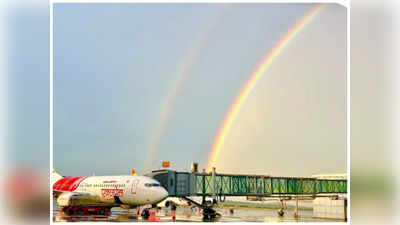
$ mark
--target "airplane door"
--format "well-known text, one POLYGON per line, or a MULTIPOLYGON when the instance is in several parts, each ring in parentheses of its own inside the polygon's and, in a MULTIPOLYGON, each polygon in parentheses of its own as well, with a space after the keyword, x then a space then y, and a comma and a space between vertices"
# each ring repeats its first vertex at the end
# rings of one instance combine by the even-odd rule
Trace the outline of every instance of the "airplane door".
POLYGON ((131 194, 136 194, 137 189, 139 182, 139 180, 134 180, 131 185, 131 194))

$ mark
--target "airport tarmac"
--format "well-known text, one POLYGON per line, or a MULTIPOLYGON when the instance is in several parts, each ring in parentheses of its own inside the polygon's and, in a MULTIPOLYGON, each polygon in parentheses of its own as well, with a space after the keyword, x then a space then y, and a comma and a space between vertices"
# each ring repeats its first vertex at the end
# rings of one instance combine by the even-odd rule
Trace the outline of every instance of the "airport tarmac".
MULTIPOLYGON (((239 208, 234 210, 233 214, 230 213, 228 208, 217 208, 216 210, 223 216, 214 220, 216 222, 308 222, 321 221, 325 222, 332 221, 340 221, 342 220, 323 219, 313 218, 312 214, 312 210, 303 210, 299 211, 299 217, 295 218, 292 210, 286 210, 284 217, 278 217, 276 209, 239 208)), ((61 221, 68 222, 91 221, 114 222, 147 222, 147 220, 142 219, 142 217, 136 215, 136 209, 129 210, 118 208, 113 208, 110 215, 106 216, 93 215, 75 216, 69 216, 59 212, 59 208, 55 203, 53 213, 53 221, 57 222, 61 221)), ((193 209, 182 207, 178 207, 176 213, 176 222, 203 222, 202 215, 198 209, 193 209)), ((160 222, 173 222, 171 211, 167 208, 162 208, 156 215, 160 222)))

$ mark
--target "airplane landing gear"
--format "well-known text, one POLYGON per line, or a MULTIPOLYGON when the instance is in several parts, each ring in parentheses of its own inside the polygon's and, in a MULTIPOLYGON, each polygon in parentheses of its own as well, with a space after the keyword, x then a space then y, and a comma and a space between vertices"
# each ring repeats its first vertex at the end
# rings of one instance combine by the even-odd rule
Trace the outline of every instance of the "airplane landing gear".
POLYGON ((150 214, 149 209, 144 209, 141 214, 142 217, 147 220, 150 216, 150 214))
POLYGON ((151 215, 150 216, 150 211, 151 209, 155 209, 158 207, 156 206, 158 205, 154 204, 149 208, 142 209, 144 210, 141 212, 141 214, 142 218, 146 220, 148 220, 151 215))

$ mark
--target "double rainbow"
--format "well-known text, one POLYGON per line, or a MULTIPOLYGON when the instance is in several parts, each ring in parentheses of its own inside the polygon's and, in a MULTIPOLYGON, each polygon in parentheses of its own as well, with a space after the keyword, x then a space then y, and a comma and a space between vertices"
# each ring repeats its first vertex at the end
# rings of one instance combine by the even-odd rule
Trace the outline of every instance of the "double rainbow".
POLYGON ((151 169, 155 164, 156 156, 159 154, 160 146, 164 137, 166 133, 167 127, 173 113, 176 102, 182 91, 184 84, 193 68, 198 60, 201 56, 202 51, 208 44, 216 31, 222 20, 221 20, 224 15, 225 7, 221 7, 221 8, 217 10, 204 31, 200 33, 199 38, 193 42, 193 46, 189 50, 187 55, 182 62, 175 76, 176 77, 175 81, 171 90, 167 96, 161 108, 161 111, 159 115, 159 119, 156 124, 152 133, 147 158, 145 162, 145 169, 151 169))
POLYGON ((270 66, 273 62, 291 41, 295 38, 297 34, 305 28, 307 24, 321 12, 325 4, 318 4, 310 9, 305 15, 292 26, 289 30, 280 40, 275 46, 264 58, 252 74, 239 93, 234 102, 225 116, 223 122, 220 127, 217 134, 208 158, 208 162, 206 167, 209 172, 214 165, 220 152, 224 142, 232 126, 232 125, 239 113, 241 108, 251 92, 254 88, 264 73, 270 66))

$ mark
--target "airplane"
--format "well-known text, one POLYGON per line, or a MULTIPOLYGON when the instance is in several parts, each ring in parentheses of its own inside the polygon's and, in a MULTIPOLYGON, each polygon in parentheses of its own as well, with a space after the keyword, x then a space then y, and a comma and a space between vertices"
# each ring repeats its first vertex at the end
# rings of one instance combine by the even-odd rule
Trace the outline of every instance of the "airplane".
MULTIPOLYGON (((145 205, 152 205, 152 209, 158 203, 162 201, 168 197, 168 192, 161 186, 159 182, 151 178, 143 176, 136 176, 136 173, 132 174, 134 176, 105 176, 65 177, 60 175, 53 168, 52 175, 52 182, 53 196, 63 212, 70 215, 77 214, 79 215, 92 213, 99 214, 109 213, 112 207, 119 207, 127 209, 134 208, 145 205)), ((147 211, 143 216, 149 215, 147 211)))

